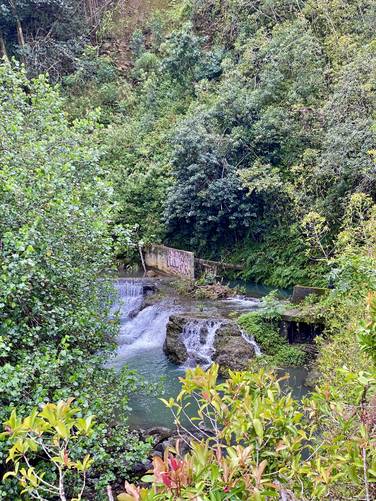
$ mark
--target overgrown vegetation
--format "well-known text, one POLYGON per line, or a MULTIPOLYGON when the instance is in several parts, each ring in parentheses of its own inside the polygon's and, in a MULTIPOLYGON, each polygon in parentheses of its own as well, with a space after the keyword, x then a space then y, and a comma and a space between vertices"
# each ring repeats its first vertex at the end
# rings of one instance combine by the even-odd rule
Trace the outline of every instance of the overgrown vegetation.
POLYGON ((375 493, 375 449, 372 444, 375 419, 372 403, 368 405, 364 402, 369 391, 374 403, 375 379, 364 373, 357 376, 343 370, 342 375, 357 396, 356 403, 347 404, 335 393, 328 395, 327 388, 317 392, 300 404, 289 395, 283 395, 277 377, 262 371, 256 374, 244 373, 231 373, 229 379, 221 385, 217 383, 218 366, 214 366, 206 372, 199 368, 188 372, 183 381, 183 389, 177 400, 165 401, 174 414, 178 423, 194 397, 198 405, 197 420, 191 421, 195 429, 198 424, 209 426, 213 432, 199 442, 193 441, 191 452, 182 459, 167 451, 163 460, 159 457, 154 457, 152 475, 144 477, 144 481, 153 483, 153 489, 137 488, 126 483, 126 492, 118 497, 119 501, 189 500, 196 497, 205 501, 220 500, 280 499, 284 497, 295 499, 342 499, 351 495, 353 499, 371 499, 375 493))
MULTIPOLYGON (((110 201, 112 190, 99 163, 100 153, 95 137, 96 124, 94 115, 70 124, 63 110, 63 102, 56 89, 50 86, 44 76, 28 81, 24 71, 3 63, 0 67, 0 233, 1 237, 0 310, 0 384, 1 392, 0 420, 5 421, 14 406, 22 416, 35 407, 46 403, 74 397, 78 405, 97 416, 99 424, 92 439, 78 447, 76 452, 85 456, 85 450, 90 449, 95 462, 95 486, 92 477, 88 482, 90 489, 101 488, 135 462, 142 460, 149 446, 138 441, 127 429, 128 395, 141 385, 136 376, 125 369, 120 375, 102 366, 111 350, 116 327, 107 320, 113 296, 108 283, 97 278, 111 264, 112 244, 108 227, 112 210, 110 201)), ((7 482, 0 489, 2 499, 16 499, 17 484, 7 482)), ((0 442, 0 459, 5 460, 8 442, 0 442)))
POLYGON ((273 367, 283 367, 302 366, 307 360, 307 354, 302 347, 295 345, 289 345, 288 339, 280 333, 280 323, 282 312, 288 308, 289 304, 283 304, 276 299, 275 293, 271 293, 262 300, 262 306, 260 310, 241 315, 238 320, 239 324, 246 333, 253 337, 260 347, 263 355, 263 365, 267 362, 273 367))
MULTIPOLYGON (((114 294, 105 276, 114 256, 138 260, 139 244, 159 241, 197 252, 202 256, 244 264, 243 277, 280 287, 301 283, 332 287, 309 308, 326 324, 323 336, 317 339, 318 388, 302 403, 282 393, 275 375, 269 371, 237 373, 217 384, 217 368, 187 372, 178 401, 167 401, 179 426, 188 401, 196 400, 198 413, 187 434, 200 427, 201 440, 194 439, 188 456, 173 450, 155 459, 145 487, 128 484, 118 501, 199 499, 204 501, 266 499, 372 499, 376 496, 375 419, 376 232, 374 4, 373 0, 179 0, 152 4, 165 10, 138 19, 132 35, 125 2, 53 0, 0 0, 0 149, 0 420, 6 424, 0 445, 0 474, 7 474, 0 488, 0 499, 108 500, 129 475, 133 465, 145 461, 151 447, 127 428, 129 394, 145 389, 138 376, 125 368, 118 373, 104 366, 113 349, 118 322, 108 317, 114 294)), ((278 334, 279 312, 271 300, 263 312, 244 315, 239 324, 258 341, 269 365, 302 365, 306 355, 278 334)), ((204 280, 188 288, 205 298, 228 293, 204 280)))
POLYGON ((260 347, 263 355, 270 356, 269 362, 273 365, 279 367, 288 366, 302 366, 306 360, 306 355, 302 349, 296 346, 292 346, 288 344, 288 340, 280 334, 278 320, 274 319, 265 319, 261 313, 253 312, 241 316, 239 319, 239 324, 248 334, 252 335, 260 347))
POLYGON ((104 105, 103 120, 108 123, 109 109, 112 117, 103 138, 107 146, 106 164, 111 165, 120 209, 118 222, 125 225, 139 225, 143 241, 162 239, 181 248, 193 249, 204 257, 229 257, 246 265, 245 276, 278 286, 307 282, 325 286, 326 258, 333 256, 333 244, 340 229, 351 195, 357 191, 375 197, 373 114, 375 110, 373 79, 375 63, 372 35, 373 1, 324 2, 320 0, 269 2, 184 0, 174 3, 174 8, 155 17, 134 34, 132 68, 126 81, 115 76, 95 88, 90 99, 104 105), (323 233, 320 247, 310 245, 318 230, 323 233), (107 101, 100 98, 108 90, 107 101))
POLYGON ((104 6, 110 3, 103 0, 1 0, 0 5, 0 57, 10 58, 15 56, 24 62, 30 75, 35 76, 41 73, 48 72, 51 79, 58 82, 62 77, 77 69, 77 62, 86 44, 88 44, 95 33, 104 10, 104 6))

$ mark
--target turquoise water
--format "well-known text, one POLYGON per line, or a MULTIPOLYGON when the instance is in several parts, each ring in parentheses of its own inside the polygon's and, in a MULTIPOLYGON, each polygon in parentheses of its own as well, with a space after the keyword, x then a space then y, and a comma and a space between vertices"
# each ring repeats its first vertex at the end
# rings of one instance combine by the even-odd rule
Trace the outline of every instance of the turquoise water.
MULTIPOLYGON (((129 368, 136 370, 150 383, 158 383, 163 377, 163 393, 151 395, 135 395, 131 398, 130 403, 132 410, 129 421, 130 426, 137 428, 147 428, 155 426, 161 426, 174 427, 174 420, 171 412, 160 400, 161 397, 166 398, 176 397, 179 393, 181 389, 180 377, 184 376, 184 371, 180 368, 169 361, 161 349, 151 351, 142 355, 142 357, 134 357, 128 361, 129 368)), ((308 393, 308 389, 304 384, 307 373, 306 368, 289 368, 279 372, 289 374, 289 380, 281 383, 283 391, 287 392, 291 391, 295 399, 300 399, 308 393)))
POLYGON ((243 289, 245 294, 253 297, 260 298, 268 294, 273 291, 277 291, 277 295, 281 298, 286 299, 292 295, 292 288, 280 288, 272 287, 261 284, 251 281, 245 281, 240 279, 238 280, 231 280, 228 284, 232 287, 239 287, 243 289))

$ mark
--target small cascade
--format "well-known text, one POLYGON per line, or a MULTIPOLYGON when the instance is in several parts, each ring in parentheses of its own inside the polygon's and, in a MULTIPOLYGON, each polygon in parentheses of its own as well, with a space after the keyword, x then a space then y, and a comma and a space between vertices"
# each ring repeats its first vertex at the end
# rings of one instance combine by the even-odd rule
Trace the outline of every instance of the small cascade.
POLYGON ((118 282, 118 286, 120 295, 125 296, 132 297, 136 297, 143 294, 143 285, 141 281, 137 280, 119 280, 118 282))
POLYGON ((249 344, 252 346, 253 346, 256 357, 258 357, 262 355, 261 349, 255 340, 253 335, 246 334, 244 331, 241 331, 241 335, 244 340, 249 344))
POLYGON ((197 364, 201 365, 204 369, 208 368, 212 363, 212 357, 215 352, 214 343, 216 333, 222 324, 222 320, 207 319, 202 320, 197 320, 189 322, 185 325, 182 334, 182 338, 188 354, 188 358, 184 366, 185 368, 197 366, 197 364))
POLYGON ((114 306, 113 311, 118 313, 120 318, 120 332, 118 338, 118 348, 116 357, 108 363, 113 367, 121 367, 131 358, 135 356, 139 353, 158 348, 161 352, 166 333, 166 327, 170 316, 177 308, 166 301, 142 308, 144 297, 144 286, 141 280, 118 280, 116 284, 119 294, 119 301, 114 306))
POLYGON ((222 300, 222 302, 226 303, 229 305, 231 305, 237 309, 237 311, 245 310, 247 311, 251 311, 255 309, 259 309, 262 305, 261 300, 257 298, 251 298, 246 296, 236 295, 237 296, 230 297, 222 300))
POLYGON ((120 312, 120 318, 122 323, 135 315, 140 311, 143 301, 143 283, 139 280, 118 280, 117 285, 119 296, 119 303, 114 305, 114 310, 120 312))

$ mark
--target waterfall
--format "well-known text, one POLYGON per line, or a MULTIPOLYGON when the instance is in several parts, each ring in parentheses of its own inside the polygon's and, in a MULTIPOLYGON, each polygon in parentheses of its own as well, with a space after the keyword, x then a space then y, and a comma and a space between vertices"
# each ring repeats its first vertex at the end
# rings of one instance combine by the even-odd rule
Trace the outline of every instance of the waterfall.
POLYGON ((139 280, 129 280, 119 279, 116 284, 118 292, 118 301, 114 305, 112 309, 113 313, 118 312, 120 315, 120 319, 122 324, 130 318, 137 314, 140 310, 142 306, 144 296, 143 295, 143 283, 139 280))
POLYGON ((167 323, 171 314, 176 311, 176 308, 166 301, 142 308, 144 297, 143 292, 144 288, 141 280, 118 280, 116 283, 119 294, 119 301, 114 305, 113 312, 118 312, 120 319, 120 332, 117 340, 118 346, 116 357, 108 363, 114 367, 120 367, 126 363, 126 361, 133 357, 138 353, 157 348, 161 350, 165 339, 167 323))
POLYGON ((141 280, 127 279, 125 280, 118 280, 118 289, 121 297, 122 296, 133 297, 137 297, 141 295, 143 295, 143 284, 141 280))
POLYGON ((199 364, 206 369, 212 364, 212 357, 215 352, 214 345, 215 336, 217 331, 222 324, 221 320, 207 319, 202 320, 197 320, 189 322, 185 325, 182 334, 182 338, 188 354, 188 358, 184 366, 186 368, 195 366, 199 364))
POLYGON ((128 322, 121 326, 118 341, 120 348, 126 346, 127 353, 140 349, 148 349, 162 346, 165 339, 167 323, 172 312, 171 306, 159 303, 155 305, 149 306, 140 311, 137 316, 132 319, 128 322))
MULTIPOLYGON (((114 305, 112 311, 113 315, 118 314, 120 321, 120 332, 117 340, 118 348, 115 358, 108 362, 108 366, 121 367, 130 360, 139 357, 144 357, 146 352, 151 353, 153 350, 160 355, 163 361, 163 353, 162 349, 166 336, 167 324, 171 315, 185 309, 183 305, 177 306, 172 298, 159 301, 152 305, 143 308, 144 300, 144 281, 135 279, 120 279, 115 282, 118 290, 118 299, 114 305)), ((189 357, 183 367, 193 367, 199 364, 206 369, 213 363, 212 358, 215 352, 214 345, 216 333, 224 321, 219 318, 209 318, 205 319, 196 319, 186 323, 183 329, 182 338, 189 357)), ((261 354, 260 348, 253 338, 241 333, 244 339, 253 346, 257 357, 261 354)))
POLYGON ((249 344, 253 346, 256 357, 258 357, 262 355, 261 349, 255 340, 253 335, 250 335, 246 333, 243 331, 241 331, 241 335, 244 340, 249 344))

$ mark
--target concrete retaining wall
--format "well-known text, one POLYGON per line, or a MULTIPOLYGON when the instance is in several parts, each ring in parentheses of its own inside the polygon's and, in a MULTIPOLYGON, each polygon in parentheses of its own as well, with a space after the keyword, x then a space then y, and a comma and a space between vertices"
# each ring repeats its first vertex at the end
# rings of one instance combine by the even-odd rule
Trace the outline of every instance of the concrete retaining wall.
POLYGON ((310 295, 314 295, 321 296, 327 294, 328 290, 324 288, 312 287, 296 285, 293 289, 293 293, 292 295, 291 302, 296 304, 302 302, 306 297, 310 295))
POLYGON ((195 267, 194 260, 194 254, 191 252, 171 248, 161 245, 152 244, 144 248, 144 256, 145 264, 147 268, 159 271, 171 275, 171 274, 189 278, 194 278, 194 271, 195 267))
POLYGON ((220 262, 195 258, 195 276, 199 277, 206 273, 209 273, 215 276, 219 276, 227 272, 232 271, 242 271, 243 269, 242 265, 237 265, 220 262))

